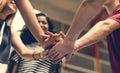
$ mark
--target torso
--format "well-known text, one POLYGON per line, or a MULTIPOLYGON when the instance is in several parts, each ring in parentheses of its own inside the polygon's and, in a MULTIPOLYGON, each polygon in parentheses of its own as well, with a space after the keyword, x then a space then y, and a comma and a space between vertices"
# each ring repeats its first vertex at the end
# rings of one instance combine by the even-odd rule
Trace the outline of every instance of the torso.
POLYGON ((10 27, 6 25, 5 26, 2 40, 0 47, 0 63, 8 64, 6 63, 8 63, 9 54, 11 46, 11 34, 10 27))
MULTIPOLYGON (((111 64, 113 73, 119 73, 120 71, 120 28, 116 30, 111 34, 107 37, 108 45, 110 60, 111 64)), ((120 5, 118 5, 111 16, 109 18, 114 20, 120 23, 120 5)))

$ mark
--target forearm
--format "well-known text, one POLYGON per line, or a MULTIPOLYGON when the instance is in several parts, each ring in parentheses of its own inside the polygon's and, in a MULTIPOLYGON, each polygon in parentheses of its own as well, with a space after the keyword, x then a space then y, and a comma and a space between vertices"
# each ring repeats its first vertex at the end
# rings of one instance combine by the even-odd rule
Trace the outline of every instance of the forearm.
POLYGON ((77 40, 76 39, 75 45, 75 49, 76 51, 83 48, 95 43, 99 41, 104 38, 112 32, 120 27, 119 23, 113 20, 109 19, 107 19, 107 20, 99 22, 92 28, 83 36, 77 40))
POLYGON ((39 50, 41 51, 38 50, 35 50, 29 49, 25 46, 22 46, 22 45, 18 47, 17 45, 16 47, 14 42, 13 44, 15 50, 16 50, 20 57, 22 57, 24 59, 36 60, 41 59, 45 59, 44 55, 44 51, 39 50), (20 49, 20 47, 21 47, 21 48, 20 49))
POLYGON ((12 45, 14 48, 18 53, 21 57, 29 59, 32 59, 32 55, 34 51, 29 49, 27 49, 27 48, 22 42, 20 38, 20 37, 15 30, 14 31, 12 27, 11 29, 12 35, 11 37, 12 41, 12 45))
POLYGON ((35 50, 30 49, 27 47, 25 46, 27 45, 24 45, 19 36, 16 32, 12 30, 12 44, 14 48, 20 56, 24 59, 32 59, 36 60, 39 59, 43 59, 44 58, 43 55, 43 51, 35 50))
POLYGON ((27 26, 30 30, 37 40, 37 41, 41 42, 42 41, 41 34, 45 34, 44 33, 39 24, 36 17, 32 7, 29 1, 27 0, 15 0, 17 6, 20 11, 21 14, 24 20, 27 25, 27 26))
POLYGON ((70 28, 67 33, 66 36, 65 40, 74 42, 78 37, 82 31, 88 23, 90 21, 91 21, 98 12, 96 11, 98 11, 102 8, 101 7, 105 0, 98 0, 94 1, 94 0, 90 2, 89 0, 85 1, 83 1, 83 2, 78 9, 78 11, 76 13, 70 28))

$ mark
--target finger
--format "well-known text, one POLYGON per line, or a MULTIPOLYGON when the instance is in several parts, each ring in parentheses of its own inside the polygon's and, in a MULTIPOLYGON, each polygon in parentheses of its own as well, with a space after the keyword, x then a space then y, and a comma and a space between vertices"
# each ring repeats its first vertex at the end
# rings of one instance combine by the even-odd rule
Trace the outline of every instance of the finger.
POLYGON ((54 59, 59 59, 59 54, 55 53, 54 52, 53 56, 50 57, 52 58, 48 58, 52 61, 56 60, 54 59))
POLYGON ((61 56, 60 57, 59 53, 55 52, 49 57, 51 61, 52 60, 55 60, 60 58, 61 56))
POLYGON ((61 60, 62 62, 62 58, 65 56, 61 57, 51 62, 54 64, 56 64, 60 62, 61 60))
POLYGON ((61 37, 64 38, 65 38, 65 34, 62 32, 60 32, 61 37))
POLYGON ((54 52, 55 54, 54 50, 55 51, 54 49, 50 49, 48 53, 46 55, 47 58, 50 59, 53 57, 54 57, 54 52))
POLYGON ((47 34, 51 36, 55 35, 51 32, 47 31, 46 35, 47 34))
POLYGON ((53 58, 55 59, 53 60, 57 60, 61 58, 66 57, 65 52, 64 54, 62 53, 63 54, 58 54, 58 56, 53 58))
POLYGON ((62 57, 60 55, 60 54, 57 53, 53 55, 55 56, 51 58, 53 61, 57 60, 62 57))
POLYGON ((45 39, 50 37, 51 36, 44 34, 39 35, 41 36, 41 38, 45 39))
POLYGON ((60 36, 56 33, 54 34, 50 32, 47 32, 47 34, 51 37, 48 39, 53 41, 57 39, 55 38, 58 38, 60 36))
POLYGON ((45 50, 44 52, 43 50, 43 55, 46 56, 48 54, 49 50, 45 50))
POLYGON ((55 42, 58 42, 64 39, 62 37, 61 34, 57 34, 57 36, 55 38, 55 42))

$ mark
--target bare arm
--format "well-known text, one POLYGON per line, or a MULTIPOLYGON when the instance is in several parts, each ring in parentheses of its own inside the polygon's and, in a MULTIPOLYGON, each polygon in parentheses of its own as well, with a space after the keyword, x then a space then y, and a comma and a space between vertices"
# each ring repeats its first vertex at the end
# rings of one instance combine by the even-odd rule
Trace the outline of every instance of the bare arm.
POLYGON ((74 49, 78 50, 85 47, 90 45, 102 39, 103 38, 104 38, 113 31, 119 28, 120 28, 120 24, 118 22, 111 19, 106 19, 106 20, 98 22, 95 26, 88 31, 85 35, 80 38, 81 39, 76 40, 75 45, 76 48, 74 49))
MULTIPOLYGON (((88 38, 88 41, 84 41, 86 42, 86 46, 90 45, 98 41, 106 36, 110 33, 112 33, 110 32, 114 30, 118 28, 117 27, 119 28, 119 25, 117 25, 116 21, 110 20, 111 19, 107 19, 107 20, 99 22, 83 37, 76 41, 76 43, 77 45, 78 43, 77 42, 79 42, 86 39, 87 40, 88 38), (113 21, 113 23, 108 23, 111 22, 112 22, 113 21), (115 23, 116 26, 114 26, 115 23), (98 33, 99 32, 101 33, 98 33), (96 34, 98 35, 95 35, 96 34), (89 36, 91 37, 88 37, 89 36)), ((116 6, 119 4, 119 0, 106 0, 104 4, 105 7, 109 15, 110 13, 110 16, 116 6)))
POLYGON ((105 1, 106 0, 96 0, 88 1, 90 0, 87 0, 83 1, 83 2, 78 9, 78 10, 70 27, 70 28, 67 33, 66 36, 65 40, 69 41, 73 41, 73 42, 77 39, 79 35, 88 23, 88 22, 94 18, 94 17, 98 12, 102 6, 105 1))
POLYGON ((63 56, 67 55, 66 57, 69 59, 74 49, 74 43, 76 39, 77 39, 79 35, 85 27, 89 21, 93 19, 94 18, 93 16, 98 13, 96 12, 101 9, 101 7, 105 1, 106 0, 83 0, 83 1, 79 7, 77 12, 76 13, 76 14, 70 27, 68 31, 64 40, 59 42, 59 43, 54 46, 48 53, 47 57, 55 63, 59 62, 61 57, 65 57, 63 56))
POLYGON ((27 25, 27 26, 30 30, 37 40, 37 41, 42 42, 43 40, 41 36, 41 34, 45 34, 44 33, 39 24, 36 17, 32 7, 29 1, 27 0, 15 0, 17 6, 20 11, 20 12, 22 16, 25 21, 25 22, 27 25))
POLYGON ((32 55, 34 51, 30 49, 27 49, 26 47, 22 42, 18 33, 14 30, 13 31, 13 27, 11 30, 12 34, 12 44, 17 52, 18 52, 21 57, 25 58, 32 59, 32 55))
MULTIPOLYGON (((69 59, 71 55, 71 54, 73 51, 73 49, 77 47, 78 48, 82 48, 91 44, 91 43, 88 44, 89 41, 92 41, 92 43, 97 41, 98 39, 96 40, 97 39, 93 40, 95 39, 90 39, 93 34, 97 33, 92 30, 95 30, 97 26, 98 29, 98 25, 96 25, 95 29, 90 30, 93 31, 94 32, 91 32, 87 35, 91 34, 91 36, 88 38, 91 40, 87 41, 88 37, 88 36, 76 41, 76 43, 75 41, 78 37, 79 35, 85 27, 89 22, 90 21, 94 18, 95 15, 97 15, 98 11, 102 9, 101 8, 105 2, 106 1, 115 1, 113 0, 84 0, 83 2, 78 9, 78 10, 71 25, 69 30, 68 31, 64 40, 59 42, 59 43, 52 48, 48 53, 47 57, 55 63, 59 62, 61 58, 62 57, 66 55, 67 55, 68 60, 69 59), (85 43, 82 43, 83 42, 85 43), (75 47, 74 45, 75 44, 75 47)), ((99 39, 102 38, 102 36, 101 38, 102 34, 104 36, 110 33, 111 31, 109 30, 109 26, 107 30, 96 30, 97 32, 99 31, 107 31, 105 32, 101 32, 101 35, 99 33, 96 37, 100 36, 99 39)), ((99 26, 105 27, 100 24, 102 22, 98 23, 99 24, 101 25, 99 26)), ((108 21, 107 19, 105 22, 108 21)))
MULTIPOLYGON (((27 45, 24 45, 21 39, 19 33, 18 35, 18 31, 17 33, 12 27, 11 29, 11 33, 12 33, 11 37, 12 41, 12 44, 14 48, 20 56, 24 59, 35 59, 33 60, 42 59, 46 59, 44 57, 44 53, 46 52, 42 51, 29 49, 25 46, 27 45)), ((41 46, 41 48, 42 48, 42 47, 41 46)))

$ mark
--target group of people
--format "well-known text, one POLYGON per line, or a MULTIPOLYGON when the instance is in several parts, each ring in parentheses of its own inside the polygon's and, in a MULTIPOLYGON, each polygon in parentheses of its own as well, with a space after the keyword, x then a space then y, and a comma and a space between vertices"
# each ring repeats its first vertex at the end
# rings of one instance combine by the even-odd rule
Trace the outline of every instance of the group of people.
MULTIPOLYGON (((34 49, 28 49, 28 46, 27 48, 26 43, 29 45, 36 42, 39 42, 39 45, 41 45, 45 37, 46 39, 50 33, 45 32, 49 30, 49 31, 53 32, 53 27, 48 17, 43 13, 38 14, 37 13, 35 17, 35 15, 32 8, 30 3, 28 2, 30 1, 24 0, 15 1, 13 0, 2 0, 1 3, 0 18, 0 27, 1 27, 0 31, 2 36, 0 36, 1 40, 0 47, 0 73, 5 73, 7 72, 8 64, 10 65, 11 64, 11 60, 9 63, 10 51, 12 45, 22 59, 29 59, 29 60, 33 59, 35 60, 44 59, 43 54, 44 54, 43 51, 34 49), (17 10, 17 8, 19 8, 24 19, 26 21, 25 23, 29 25, 29 24, 34 23, 34 24, 31 24, 34 26, 25 26, 28 27, 31 29, 35 28, 35 32, 33 29, 32 32, 33 30, 36 36, 36 32, 37 33, 37 37, 39 39, 35 40, 35 39, 28 30, 29 29, 25 29, 21 30, 24 32, 20 35, 22 36, 19 36, 18 32, 15 31, 14 28, 12 28, 11 24, 15 14, 17 10), (40 33, 38 30, 38 34, 37 31, 36 31, 37 27, 40 31, 40 33), (28 35, 29 37, 31 36, 31 38, 30 38, 26 40, 26 38, 28 38, 28 35), (32 13, 33 17, 31 18, 31 14, 28 13, 32 13), (27 17, 24 18, 25 15, 28 14, 27 17), (26 14, 22 13, 24 10, 26 14), (37 20, 36 16, 39 18, 37 20), (36 20, 32 19, 33 18, 35 18, 35 19, 36 20), (28 7, 25 9, 23 8, 28 7), (43 34, 47 34, 48 35, 45 35, 43 34), (35 25, 34 25, 35 23, 37 24, 35 25), (41 37, 42 34, 44 37, 43 36, 41 37), (49 23, 49 27, 48 25, 49 23), (21 3, 23 4, 20 4, 21 3), (17 5, 19 6, 16 6, 17 5), (31 22, 28 22, 29 21, 31 22), (39 26, 36 26, 37 25, 39 26), (30 41, 31 40, 31 43, 30 41)), ((59 68, 59 64, 53 64, 48 61, 40 60, 41 62, 45 62, 44 64, 45 64, 45 68, 48 67, 44 72, 44 70, 40 70, 38 71, 43 71, 43 73, 48 72, 57 73, 59 68)), ((59 38, 62 39, 60 35, 58 34, 55 35, 56 39, 54 40, 55 39, 47 40, 47 38, 45 43, 44 41, 44 45, 40 47, 42 50, 43 46, 45 49, 49 49, 49 46, 53 47, 52 46, 59 41, 59 38), (50 42, 51 40, 51 43, 50 44, 46 42, 50 42), (52 42, 53 40, 53 44, 52 42), (58 41, 55 41, 56 40, 58 41)), ((42 67, 44 67, 44 65, 43 65, 42 67)), ((37 43, 36 45, 38 45, 37 43)), ((8 72, 10 72, 9 70, 8 72)), ((52 34, 51 35, 52 37, 52 34)))
MULTIPOLYGON (((50 61, 48 62, 51 64, 59 64, 62 59, 64 56, 68 60, 71 58, 72 54, 81 49, 99 41, 100 40, 106 37, 107 38, 109 54, 111 64, 112 72, 115 73, 119 73, 120 63, 119 55, 120 49, 119 51, 120 46, 119 45, 120 41, 119 37, 120 35, 119 31, 120 32, 120 7, 119 0, 83 0, 83 1, 78 9, 78 10, 75 15, 72 23, 68 31, 64 37, 64 35, 60 33, 56 34, 49 32, 43 32, 44 28, 45 27, 40 27, 36 17, 33 11, 33 9, 29 1, 27 0, 15 0, 15 4, 13 0, 1 0, 0 13, 0 20, 1 30, 5 22, 6 23, 4 28, 2 40, 0 46, 0 69, 2 69, 3 65, 8 63, 10 46, 13 45, 19 55, 23 57, 22 58, 39 60, 40 59, 46 59, 46 62, 50 61), (46 51, 42 52, 31 49, 26 49, 29 48, 25 46, 22 42, 20 38, 12 29, 8 24, 10 24, 13 14, 14 13, 16 9, 15 5, 16 3, 17 7, 20 11, 23 18, 25 22, 27 27, 33 35, 40 46, 39 47, 43 46, 41 47, 46 51), (78 37, 88 23, 90 21, 94 18, 94 14, 97 14, 97 10, 98 11, 102 8, 100 7, 105 7, 105 8, 110 15, 109 16, 109 17, 103 20, 96 23, 86 34, 79 38, 78 37), (5 58, 6 54, 8 56, 5 58), (13 7, 10 6, 13 5, 13 7), (2 15, 6 14, 5 15, 5 16, 2 15), (11 42, 12 40, 12 44, 11 42), (52 40, 52 44, 51 42, 52 40)), ((23 62, 27 61, 23 59, 20 60, 22 60, 19 65, 24 64, 23 62)), ((44 64, 42 63, 38 63, 42 65, 44 64)), ((21 32, 21 36, 22 38, 22 34, 21 32)), ((2 72, 0 73, 4 73, 6 72, 2 72)), ((19 66, 18 67, 20 70, 19 66)))
MULTIPOLYGON (((56 64, 52 64, 52 63, 48 61, 43 59, 35 60, 22 59, 16 52, 17 51, 13 51, 10 57, 9 66, 8 64, 9 68, 9 70, 8 68, 9 73, 27 73, 31 72, 30 73, 34 72, 38 73, 42 72, 40 73, 59 73, 60 67, 61 62, 56 64)), ((27 28, 25 25, 21 31, 20 29, 21 34, 20 35, 22 41, 27 47, 27 48, 35 50, 41 51, 41 52, 45 50, 41 47, 43 46, 39 46, 36 40, 27 28)), ((43 13, 37 13, 36 16, 40 25, 44 32, 45 33, 47 33, 47 31, 54 33, 55 31, 53 30, 54 28, 52 23, 49 17, 43 13)), ((49 49, 48 47, 47 49, 49 49)))

